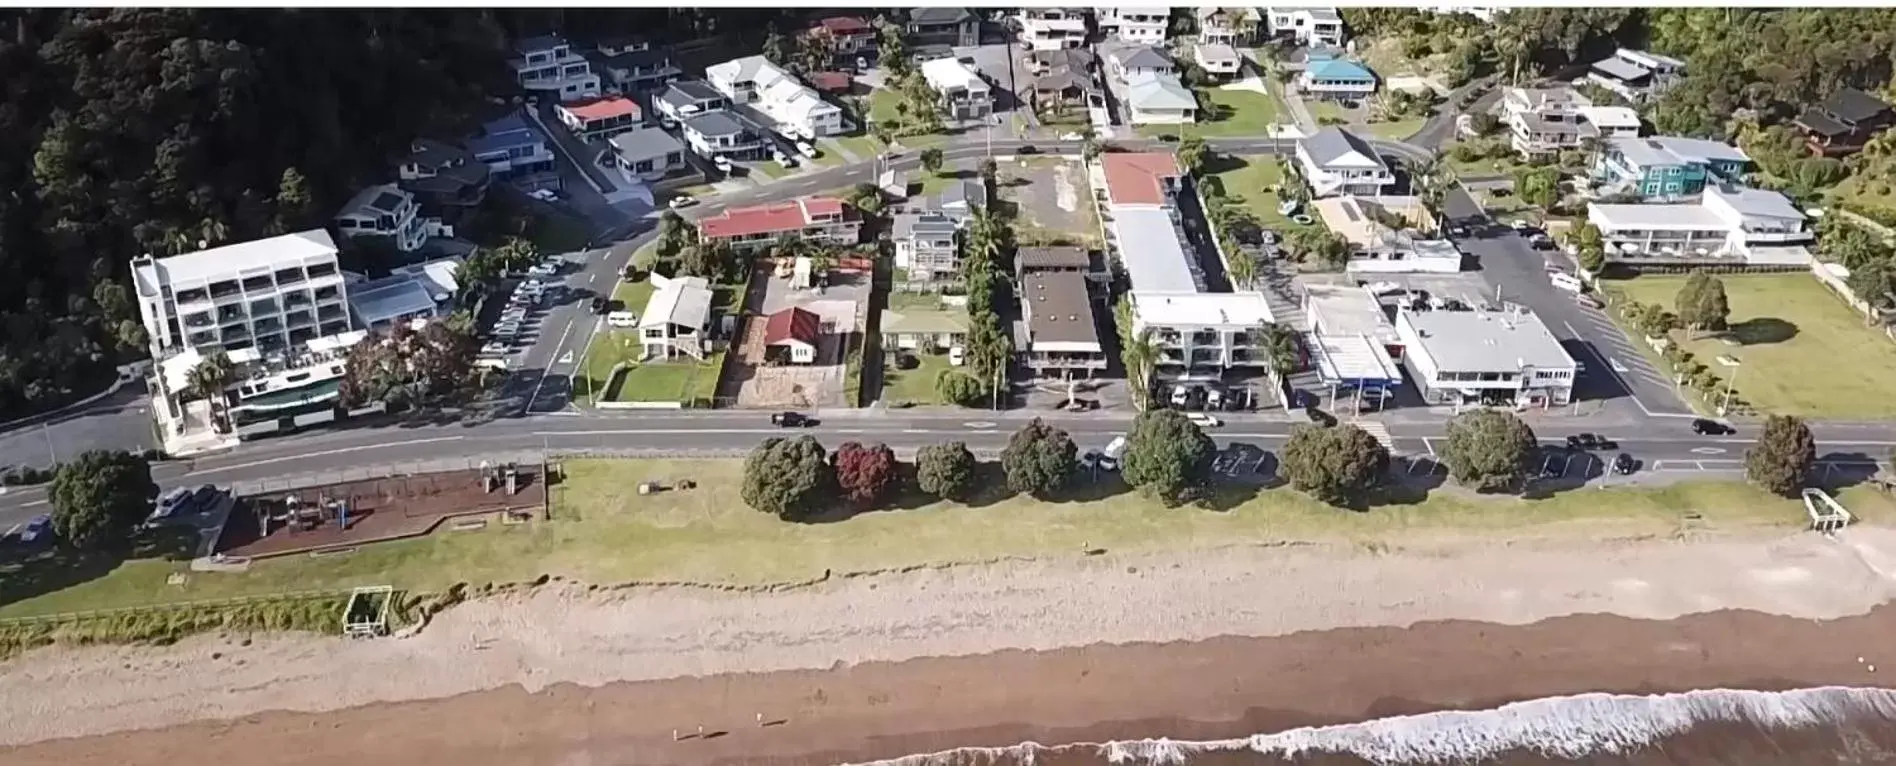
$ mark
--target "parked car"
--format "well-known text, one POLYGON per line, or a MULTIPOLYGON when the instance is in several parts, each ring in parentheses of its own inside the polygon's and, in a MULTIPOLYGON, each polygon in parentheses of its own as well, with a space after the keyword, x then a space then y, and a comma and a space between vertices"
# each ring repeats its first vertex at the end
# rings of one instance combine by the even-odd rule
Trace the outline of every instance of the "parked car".
POLYGON ((688 195, 681 194, 670 199, 667 204, 670 209, 679 209, 689 207, 697 204, 698 200, 688 195))
POLYGON ((556 276, 558 269, 558 265, 551 263, 539 263, 529 268, 526 273, 531 277, 540 278, 556 276))
POLYGON ((593 297, 590 302, 590 312, 595 315, 603 315, 610 309, 611 303, 607 298, 601 297, 593 297))
POLYGON ((951 366, 959 367, 965 365, 966 361, 966 357, 965 349, 960 346, 955 346, 949 349, 948 360, 951 366))
POLYGON ((1085 137, 1083 134, 1076 132, 1068 132, 1060 136, 1061 141, 1083 141, 1085 137))
POLYGON ((536 189, 528 193, 529 197, 536 200, 544 202, 553 202, 558 200, 559 196, 556 191, 549 189, 536 189))
POLYGON ((20 541, 31 543, 51 532, 51 516, 45 513, 35 517, 28 522, 20 534, 20 541))
POLYGON ((1698 418, 1692 422, 1692 429, 1695 434, 1716 436, 1729 435, 1735 433, 1735 429, 1728 425, 1717 421, 1705 418, 1698 418))
POLYGON ((1192 412, 1186 414, 1186 419, 1201 428, 1216 428, 1222 426, 1222 421, 1214 416, 1201 412, 1192 412))
POLYGON ((633 312, 627 311, 616 311, 606 314, 606 320, 607 325, 615 328, 629 328, 637 326, 638 322, 638 318, 633 312))
POLYGON ((1638 461, 1629 454, 1622 452, 1615 459, 1612 465, 1614 473, 1618 475, 1629 475, 1638 469, 1638 461))
POLYGON ((819 424, 817 420, 796 412, 787 411, 771 414, 771 423, 777 427, 784 428, 813 427, 819 424))
POLYGON ((796 150, 802 157, 813 159, 819 156, 818 151, 814 145, 807 141, 798 141, 796 144, 796 150))
POLYGON ((713 163, 718 171, 728 174, 733 170, 733 164, 728 157, 720 155, 714 159, 713 163))

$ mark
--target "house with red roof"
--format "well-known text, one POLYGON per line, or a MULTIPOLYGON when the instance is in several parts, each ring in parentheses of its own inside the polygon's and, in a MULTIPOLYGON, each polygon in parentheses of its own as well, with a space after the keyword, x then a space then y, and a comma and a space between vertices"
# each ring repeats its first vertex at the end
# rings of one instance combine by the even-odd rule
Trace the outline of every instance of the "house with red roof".
POLYGON ((1099 158, 1108 203, 1114 206, 1144 206, 1171 207, 1183 173, 1173 152, 1158 151, 1152 152, 1103 153, 1099 158))
POLYGON ((817 313, 798 307, 789 307, 770 315, 766 321, 764 337, 765 343, 766 359, 780 363, 799 364, 812 364, 816 361, 818 344, 822 334, 822 321, 817 313))
POLYGON ((637 102, 625 97, 613 96, 602 98, 560 104, 554 108, 558 119, 574 134, 583 140, 610 138, 642 124, 644 116, 643 111, 637 102))
POLYGON ((820 19, 812 25, 807 34, 827 45, 836 61, 845 66, 853 65, 855 59, 860 57, 873 61, 878 46, 877 31, 873 25, 864 18, 855 16, 833 16, 820 19))
POLYGON ((861 220, 841 200, 827 197, 805 197, 790 201, 755 206, 731 208, 698 221, 700 239, 704 241, 722 241, 739 250, 768 247, 795 237, 841 248, 859 243, 861 220))

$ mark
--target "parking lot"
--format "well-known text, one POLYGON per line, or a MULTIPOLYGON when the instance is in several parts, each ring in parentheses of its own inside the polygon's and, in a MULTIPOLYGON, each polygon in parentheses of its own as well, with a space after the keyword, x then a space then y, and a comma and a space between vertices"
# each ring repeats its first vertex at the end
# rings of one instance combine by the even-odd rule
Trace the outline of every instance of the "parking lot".
POLYGON ((760 272, 753 277, 750 294, 746 296, 746 321, 740 338, 734 343, 724 379, 719 382, 718 402, 745 408, 811 408, 844 406, 846 356, 852 335, 861 332, 859 317, 869 301, 870 275, 838 270, 830 272, 828 285, 795 290, 789 277, 760 272), (765 332, 769 315, 793 307, 806 309, 821 319, 815 361, 810 364, 772 364, 765 359, 765 332))

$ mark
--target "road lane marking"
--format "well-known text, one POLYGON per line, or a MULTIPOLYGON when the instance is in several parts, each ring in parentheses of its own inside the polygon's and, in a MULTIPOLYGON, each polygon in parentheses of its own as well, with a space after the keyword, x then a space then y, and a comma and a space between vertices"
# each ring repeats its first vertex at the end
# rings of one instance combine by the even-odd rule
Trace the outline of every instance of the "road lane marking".
POLYGON ((1728 451, 1722 448, 1710 447, 1701 447, 1690 450, 1693 454, 1709 455, 1716 455, 1723 454, 1728 451))
POLYGON ((208 468, 186 472, 183 477, 191 477, 319 457, 406 446, 459 441, 467 438, 463 436, 450 436, 385 443, 367 444, 314 452, 301 453, 231 465, 208 468))
MULTIPOLYGON (((548 364, 541 369, 539 378, 528 401, 525 409, 530 412, 537 403, 546 379, 551 370, 552 364, 548 364)), ((569 320, 554 347, 555 352, 563 347, 571 332, 574 323, 569 320)))

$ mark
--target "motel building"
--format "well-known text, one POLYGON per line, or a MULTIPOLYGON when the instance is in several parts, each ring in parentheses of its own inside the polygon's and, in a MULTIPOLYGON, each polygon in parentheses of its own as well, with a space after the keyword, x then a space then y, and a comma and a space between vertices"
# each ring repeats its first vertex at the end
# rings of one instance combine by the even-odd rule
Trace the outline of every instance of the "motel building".
POLYGON ((1462 406, 1511 405, 1519 409, 1570 405, 1579 367, 1539 318, 1523 308, 1511 307, 1501 311, 1399 310, 1395 325, 1405 350, 1404 361, 1424 399, 1429 403, 1462 406))

